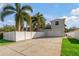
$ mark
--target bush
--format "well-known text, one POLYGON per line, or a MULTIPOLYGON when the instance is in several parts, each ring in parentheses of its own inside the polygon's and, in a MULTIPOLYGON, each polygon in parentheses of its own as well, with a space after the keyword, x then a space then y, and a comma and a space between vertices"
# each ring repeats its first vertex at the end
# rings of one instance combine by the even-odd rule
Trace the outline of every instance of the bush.
POLYGON ((3 39, 3 33, 0 33, 0 39, 3 39))

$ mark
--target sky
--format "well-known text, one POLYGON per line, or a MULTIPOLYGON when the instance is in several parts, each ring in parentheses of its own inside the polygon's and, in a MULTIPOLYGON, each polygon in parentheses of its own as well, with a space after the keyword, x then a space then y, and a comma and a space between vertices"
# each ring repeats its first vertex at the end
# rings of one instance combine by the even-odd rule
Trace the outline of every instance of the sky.
MULTIPOLYGON (((74 27, 74 26, 79 28, 79 4, 77 3, 25 3, 23 4, 24 3, 20 4, 23 6, 24 5, 29 5, 33 8, 33 12, 28 14, 33 15, 37 13, 38 12, 42 13, 46 19, 47 21, 45 22, 48 22, 57 18, 66 18, 65 23, 67 26, 67 28, 74 27)), ((3 22, 0 21, 0 27, 6 25, 6 24, 9 25, 14 25, 15 21, 14 15, 10 15, 6 17, 5 16, 5 21, 3 22)), ((2 10, 3 6, 7 5, 6 4, 2 4, 1 2, 0 7, 0 13, 2 10)), ((10 4, 13 5, 15 4, 10 4)))

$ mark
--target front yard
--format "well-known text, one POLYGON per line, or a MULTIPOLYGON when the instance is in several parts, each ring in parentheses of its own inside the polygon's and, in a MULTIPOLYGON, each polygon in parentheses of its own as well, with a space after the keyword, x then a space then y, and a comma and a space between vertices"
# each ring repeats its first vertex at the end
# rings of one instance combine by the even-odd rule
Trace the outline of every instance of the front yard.
POLYGON ((3 40, 5 39, 0 39, 0 46, 7 45, 14 43, 13 41, 3 40))
POLYGON ((61 55, 64 56, 79 56, 79 40, 74 39, 70 38, 63 38, 62 44, 61 55))

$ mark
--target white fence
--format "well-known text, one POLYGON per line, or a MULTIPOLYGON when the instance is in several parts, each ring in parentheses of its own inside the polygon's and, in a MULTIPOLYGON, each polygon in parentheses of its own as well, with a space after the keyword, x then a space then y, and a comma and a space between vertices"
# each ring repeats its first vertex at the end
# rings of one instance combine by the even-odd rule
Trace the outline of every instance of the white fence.
POLYGON ((58 31, 54 32, 56 31, 44 30, 46 31, 38 32, 28 32, 24 31, 18 32, 20 31, 10 32, 4 32, 3 37, 4 35, 4 39, 14 41, 18 41, 30 39, 35 38, 41 37, 45 37, 46 35, 46 37, 53 36, 64 36, 64 32, 63 31, 59 32, 61 31, 56 32, 58 31))
POLYGON ((4 32, 3 34, 3 38, 7 40, 16 41, 16 32, 4 32))
POLYGON ((67 36, 74 38, 79 39, 79 30, 78 30, 71 32, 67 33, 66 32, 67 36))
POLYGON ((3 37, 4 35, 4 39, 14 41, 18 41, 30 39, 34 38, 43 37, 44 37, 45 33, 44 35, 44 32, 4 32, 3 37))
POLYGON ((47 31, 46 29, 45 34, 45 36, 50 37, 57 37, 64 36, 64 31, 59 31, 61 30, 55 31, 49 30, 47 31))

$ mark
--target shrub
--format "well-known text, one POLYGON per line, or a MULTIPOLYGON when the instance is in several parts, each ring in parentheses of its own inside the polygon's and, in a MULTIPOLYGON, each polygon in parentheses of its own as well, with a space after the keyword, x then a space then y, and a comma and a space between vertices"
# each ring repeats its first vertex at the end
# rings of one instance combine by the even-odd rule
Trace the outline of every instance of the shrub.
POLYGON ((0 39, 3 39, 3 33, 0 33, 0 39))

